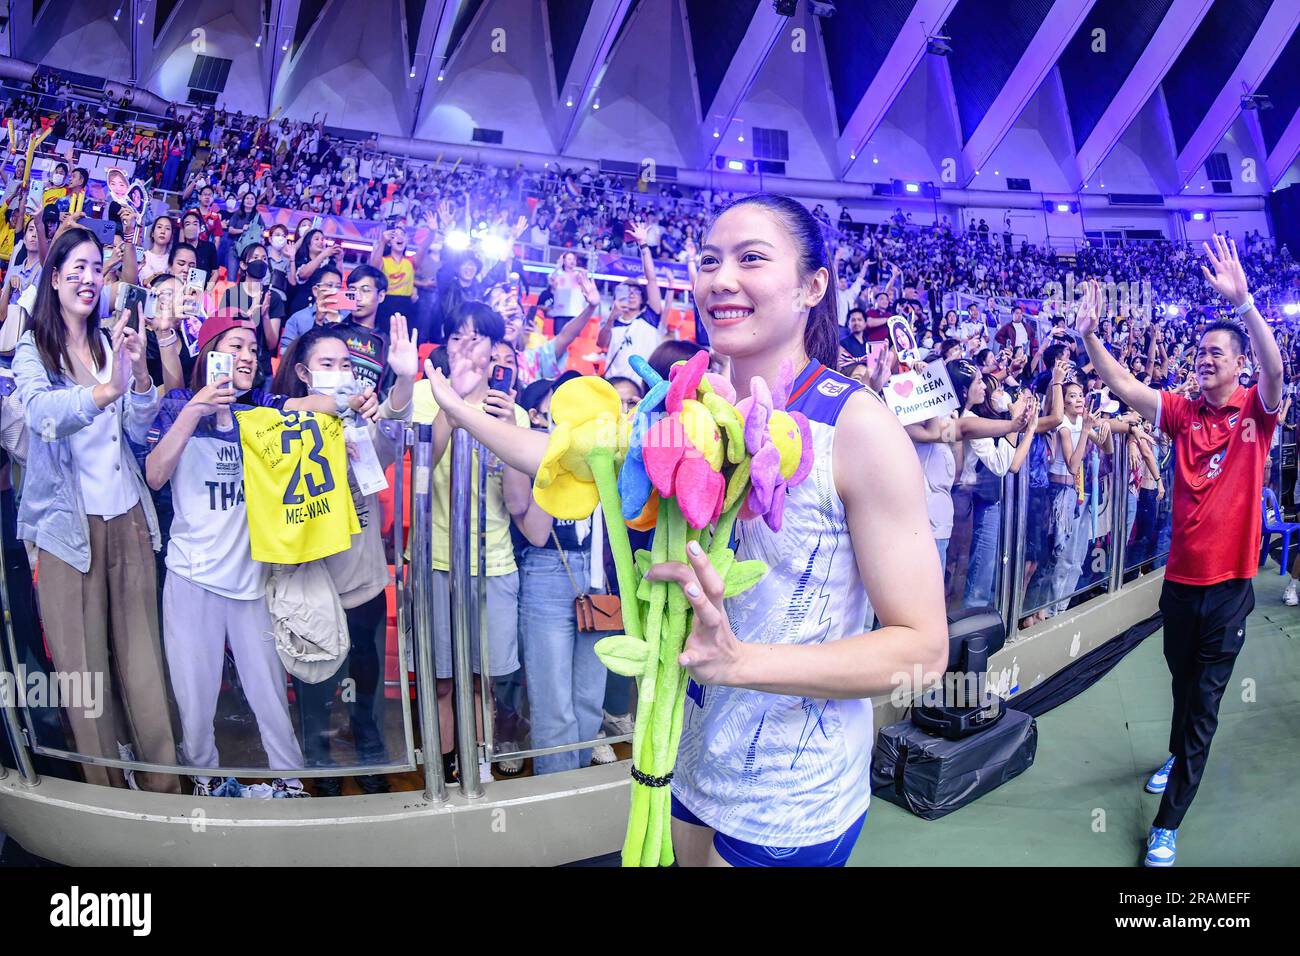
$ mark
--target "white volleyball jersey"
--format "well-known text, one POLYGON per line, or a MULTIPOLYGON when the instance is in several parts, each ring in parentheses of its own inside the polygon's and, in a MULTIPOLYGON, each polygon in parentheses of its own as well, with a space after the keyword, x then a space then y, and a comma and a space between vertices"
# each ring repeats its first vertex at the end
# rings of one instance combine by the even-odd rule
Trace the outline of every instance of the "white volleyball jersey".
MULTIPOLYGON (((779 695, 739 688, 699 685, 692 681, 688 686, 681 743, 672 794, 704 823, 729 837, 764 846, 791 847, 815 845, 838 837, 866 811, 870 799, 869 770, 873 734, 871 701, 823 699, 779 695)), ((815 449, 814 465, 806 481, 788 490, 781 532, 773 533, 760 519, 738 523, 737 560, 762 559, 771 569, 753 589, 725 602, 729 621, 738 638, 748 643, 818 644, 863 632, 867 604, 842 503, 835 488, 832 460, 835 421, 859 383, 811 362, 793 384, 789 408, 809 417, 815 449)))

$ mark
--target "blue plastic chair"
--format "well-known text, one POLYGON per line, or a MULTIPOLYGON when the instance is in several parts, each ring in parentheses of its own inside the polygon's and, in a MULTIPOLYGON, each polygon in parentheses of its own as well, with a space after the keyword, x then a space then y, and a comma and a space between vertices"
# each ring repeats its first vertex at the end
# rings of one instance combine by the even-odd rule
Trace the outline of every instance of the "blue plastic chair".
POLYGON ((1274 493, 1271 489, 1263 488, 1261 497, 1262 519, 1262 533, 1263 541, 1261 553, 1261 563, 1267 560, 1272 534, 1280 534, 1283 545, 1281 564, 1278 574, 1283 575, 1288 573, 1290 565, 1290 550, 1293 536, 1300 532, 1300 523, 1284 521, 1274 493))

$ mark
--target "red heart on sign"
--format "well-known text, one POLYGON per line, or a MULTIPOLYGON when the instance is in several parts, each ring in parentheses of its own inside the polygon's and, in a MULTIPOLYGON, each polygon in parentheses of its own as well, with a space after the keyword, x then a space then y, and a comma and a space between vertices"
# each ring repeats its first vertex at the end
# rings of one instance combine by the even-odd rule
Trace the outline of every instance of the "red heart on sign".
POLYGON ((909 379, 896 381, 891 386, 897 394, 904 398, 908 397, 914 389, 915 383, 909 379))

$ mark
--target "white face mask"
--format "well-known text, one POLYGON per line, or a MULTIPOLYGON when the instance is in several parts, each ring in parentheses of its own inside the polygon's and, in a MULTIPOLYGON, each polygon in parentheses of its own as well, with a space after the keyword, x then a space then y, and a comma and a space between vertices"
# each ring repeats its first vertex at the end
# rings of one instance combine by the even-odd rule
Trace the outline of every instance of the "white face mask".
POLYGON ((1004 393, 1001 392, 994 395, 990 401, 991 406, 997 413, 1004 413, 1008 411, 1011 403, 1009 397, 1004 393))
POLYGON ((342 391, 346 392, 354 386, 354 377, 351 371, 346 371, 335 369, 327 370, 311 370, 311 392, 319 394, 334 394, 342 391))
POLYGON ((285 236, 277 234, 271 237, 270 241, 272 248, 278 251, 283 249, 287 245, 287 240, 285 236))
POLYGON ((65 181, 65 177, 63 173, 51 173, 50 181, 52 186, 58 187, 63 185, 65 181))
POLYGON ((923 348, 928 349, 932 349, 934 344, 932 336, 927 336, 923 338, 922 343, 923 348))

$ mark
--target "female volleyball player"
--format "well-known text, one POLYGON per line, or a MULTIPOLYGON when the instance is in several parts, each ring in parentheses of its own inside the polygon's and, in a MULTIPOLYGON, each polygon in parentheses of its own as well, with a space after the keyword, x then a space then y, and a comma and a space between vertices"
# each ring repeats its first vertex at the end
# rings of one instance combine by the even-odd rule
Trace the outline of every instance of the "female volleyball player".
MULTIPOLYGON (((837 353, 835 282, 820 226, 803 206, 785 197, 759 194, 741 198, 720 213, 702 244, 694 301, 715 350, 730 357, 738 398, 747 396, 754 376, 775 384, 785 360, 796 370, 789 407, 809 416, 816 448, 813 472, 788 494, 781 532, 772 532, 761 520, 738 523, 738 558, 762 558, 772 569, 757 587, 725 602, 722 582, 701 552, 691 553, 688 564, 659 564, 650 575, 681 584, 694 609, 694 624, 680 659, 692 677, 673 791, 673 840, 681 865, 844 865, 863 823, 870 795, 868 773, 874 734, 869 696, 893 690, 919 667, 929 680, 946 666, 947 642, 941 570, 930 532, 918 459, 899 421, 872 392, 832 370, 837 353), (868 598, 882 627, 862 634, 868 598)), ((453 425, 467 428, 514 467, 534 473, 544 450, 544 436, 536 437, 467 408, 447 381, 430 369, 435 395, 453 425)))

